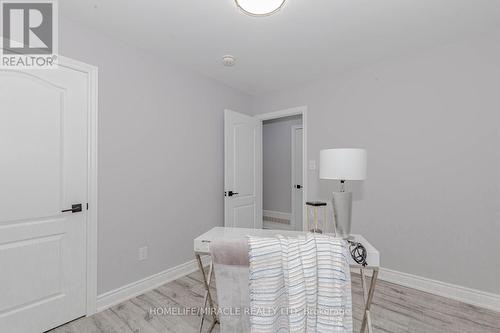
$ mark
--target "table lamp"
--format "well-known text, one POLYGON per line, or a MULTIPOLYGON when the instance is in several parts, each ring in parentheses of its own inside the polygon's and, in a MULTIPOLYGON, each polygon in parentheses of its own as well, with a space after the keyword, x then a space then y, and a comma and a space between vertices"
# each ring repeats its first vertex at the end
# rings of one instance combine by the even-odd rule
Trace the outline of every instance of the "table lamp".
POLYGON ((367 177, 367 154, 365 149, 327 149, 320 151, 320 179, 329 179, 340 180, 341 183, 340 192, 333 192, 332 204, 334 213, 334 225, 337 236, 345 239, 349 238, 351 230, 352 196, 352 192, 345 192, 345 182, 352 180, 365 180, 367 177))

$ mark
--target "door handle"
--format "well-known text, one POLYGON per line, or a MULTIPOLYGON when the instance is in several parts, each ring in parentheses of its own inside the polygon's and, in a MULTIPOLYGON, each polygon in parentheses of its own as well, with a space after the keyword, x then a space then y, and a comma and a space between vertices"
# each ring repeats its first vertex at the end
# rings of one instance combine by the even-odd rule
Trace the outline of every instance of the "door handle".
POLYGON ((227 196, 231 197, 240 193, 237 192, 229 191, 227 192, 227 196))
POLYGON ((294 185, 294 188, 299 189, 303 188, 302 187, 302 185, 294 185))
POLYGON ((61 212, 70 212, 74 213, 81 212, 82 210, 82 204, 73 204, 71 209, 62 210, 61 212))

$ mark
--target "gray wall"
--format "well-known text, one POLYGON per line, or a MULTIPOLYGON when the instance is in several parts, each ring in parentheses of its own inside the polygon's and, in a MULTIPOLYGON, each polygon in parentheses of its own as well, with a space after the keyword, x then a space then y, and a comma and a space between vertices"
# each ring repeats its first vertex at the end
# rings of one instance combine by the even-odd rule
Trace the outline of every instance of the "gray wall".
MULTIPOLYGON (((309 106, 308 159, 318 159, 319 149, 331 147, 367 147, 369 154, 369 180, 354 186, 355 196, 353 230, 364 234, 380 249, 384 267, 500 294, 500 266, 495 264, 494 255, 500 252, 500 181, 498 173, 500 166, 500 101, 498 94, 500 83, 500 46, 497 39, 473 43, 449 46, 430 52, 371 65, 361 70, 285 91, 253 98, 253 113, 261 113, 302 105, 309 106)), ((61 54, 99 66, 99 132, 99 196, 98 290, 103 293, 192 259, 192 239, 201 232, 223 223, 223 108, 248 111, 251 97, 206 78, 164 63, 162 59, 63 20, 60 27, 61 54), (138 247, 149 246, 149 260, 142 262, 137 261, 138 247)), ((329 193, 337 184, 318 180, 317 171, 308 171, 309 199, 329 199, 329 193)))
POLYGON ((100 32, 88 30, 68 21, 62 21, 60 28, 60 44, 61 54, 99 67, 99 167, 98 286, 99 294, 108 291, 193 259, 193 238, 216 225, 223 225, 223 108, 247 111, 251 97, 213 81, 165 63, 164 59, 151 57, 149 51, 142 51, 103 36, 100 32), (138 262, 138 248, 144 245, 149 246, 149 260, 138 262))
MULTIPOLYGON (((254 102, 253 113, 262 113, 300 105, 308 105, 308 158, 318 160, 320 149, 334 147, 365 147, 368 151, 368 181, 354 186, 353 231, 364 234, 381 252, 383 267, 500 294, 500 267, 495 256, 500 253, 500 41, 494 39, 448 46, 428 52, 371 65, 357 71, 289 90, 258 97, 254 102)), ((329 192, 338 184, 318 180, 317 171, 308 171, 309 199, 329 199, 329 192)))
POLYGON ((291 128, 294 125, 302 125, 302 116, 293 116, 263 122, 263 209, 266 210, 288 213, 292 213, 291 206, 291 128))

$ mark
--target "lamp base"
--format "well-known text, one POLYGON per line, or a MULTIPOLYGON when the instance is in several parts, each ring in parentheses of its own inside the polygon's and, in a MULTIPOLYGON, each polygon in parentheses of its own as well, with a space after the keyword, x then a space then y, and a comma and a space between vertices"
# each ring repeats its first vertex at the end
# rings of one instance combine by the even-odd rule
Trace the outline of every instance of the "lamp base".
POLYGON ((335 229, 337 237, 340 237, 344 239, 349 239, 351 231, 352 200, 352 192, 333 192, 332 203, 334 214, 334 221, 335 229))

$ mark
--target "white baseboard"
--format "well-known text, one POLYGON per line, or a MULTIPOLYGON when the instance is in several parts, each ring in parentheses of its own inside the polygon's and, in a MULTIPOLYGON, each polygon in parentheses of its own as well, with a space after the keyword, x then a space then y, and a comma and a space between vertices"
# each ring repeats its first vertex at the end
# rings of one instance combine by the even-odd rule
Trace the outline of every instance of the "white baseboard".
MULTIPOLYGON (((199 269, 196 260, 192 260, 182 264, 171 268, 148 277, 121 287, 98 296, 97 301, 97 311, 99 312, 149 291, 167 283, 192 273, 199 269)), ((205 265, 209 264, 210 259, 207 255, 201 259, 205 265)))
POLYGON ((292 219, 292 214, 283 212, 276 211, 264 210, 263 213, 263 224, 265 229, 293 230, 292 219))
POLYGON ((495 294, 469 288, 439 281, 427 278, 383 268, 381 268, 379 272, 379 278, 386 281, 425 292, 463 302, 468 304, 477 306, 495 311, 500 312, 500 295, 495 294))
POLYGON ((286 220, 291 220, 291 213, 281 212, 279 211, 263 210, 263 215, 265 216, 269 216, 269 217, 281 219, 286 220))
MULTIPOLYGON (((432 294, 448 298, 495 311, 500 312, 500 295, 486 292, 422 277, 389 269, 385 268, 380 268, 379 275, 379 279, 432 294)), ((143 279, 116 289, 105 293, 98 296, 97 303, 97 311, 99 312, 156 288, 164 284, 172 281, 189 274, 197 270, 198 266, 195 260, 193 260, 177 266, 143 279)), ((210 259, 207 255, 203 260, 204 265, 209 264, 210 259)))

